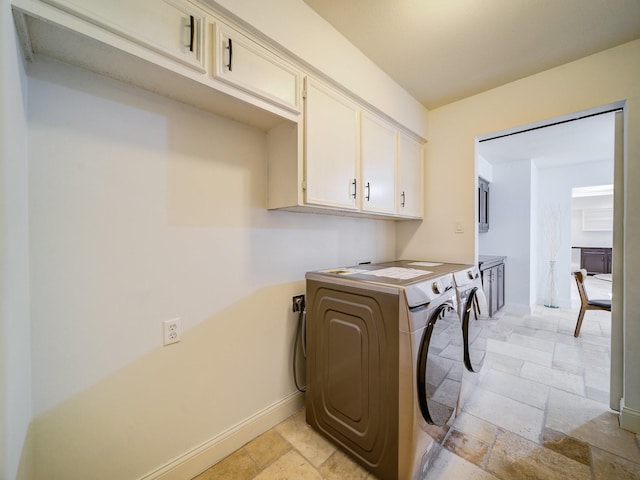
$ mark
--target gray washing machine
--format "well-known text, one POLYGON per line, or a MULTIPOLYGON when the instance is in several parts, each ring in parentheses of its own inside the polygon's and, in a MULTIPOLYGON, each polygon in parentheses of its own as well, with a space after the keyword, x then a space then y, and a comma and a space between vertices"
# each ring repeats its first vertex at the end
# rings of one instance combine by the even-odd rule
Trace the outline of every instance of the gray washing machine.
POLYGON ((464 363, 468 371, 478 373, 483 365, 486 352, 486 339, 481 338, 482 328, 488 326, 489 321, 487 301, 484 292, 478 267, 471 265, 453 273, 458 299, 458 308, 462 324, 464 343, 464 363))
POLYGON ((307 272, 307 373, 306 418, 309 425, 337 445, 381 480, 413 480, 423 477, 448 430, 448 422, 457 410, 464 366, 460 350, 463 340, 457 309, 457 298, 452 274, 408 267, 398 262, 307 272))
POLYGON ((476 265, 410 260, 399 260, 389 264, 410 268, 422 269, 435 273, 449 273, 453 275, 457 298, 457 307, 463 333, 463 342, 461 346, 465 367, 470 372, 478 373, 483 365, 486 352, 486 340, 480 336, 483 328, 488 326, 490 319, 488 315, 488 307, 479 270, 476 265))

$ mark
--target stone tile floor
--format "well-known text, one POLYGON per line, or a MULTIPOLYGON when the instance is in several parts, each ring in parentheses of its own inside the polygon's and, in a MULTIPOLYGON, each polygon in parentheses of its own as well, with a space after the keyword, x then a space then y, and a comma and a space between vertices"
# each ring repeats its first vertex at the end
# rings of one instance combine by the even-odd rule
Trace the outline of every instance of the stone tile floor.
MULTIPOLYGON (((640 437, 618 427, 618 417, 608 406, 610 355, 610 316, 609 312, 587 311, 580 338, 573 337, 579 302, 576 295, 572 309, 551 309, 539 306, 532 315, 519 316, 503 312, 480 335, 486 339, 487 354, 482 370, 468 378, 471 386, 465 390, 463 407, 451 425, 440 452, 424 480, 464 479, 481 480, 578 479, 593 480, 640 480, 640 437)), ((360 479, 376 479, 307 426, 301 411, 260 436, 200 475, 193 480, 360 479)), ((611 283, 590 278, 586 288, 592 297, 609 295, 611 283)))

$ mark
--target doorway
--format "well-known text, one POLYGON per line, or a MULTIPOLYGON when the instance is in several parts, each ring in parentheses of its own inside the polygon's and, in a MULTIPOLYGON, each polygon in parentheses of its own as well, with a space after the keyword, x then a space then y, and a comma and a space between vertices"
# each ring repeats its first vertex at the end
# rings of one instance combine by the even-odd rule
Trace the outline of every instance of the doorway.
MULTIPOLYGON (((490 227, 488 233, 478 233, 478 254, 507 255, 506 278, 519 278, 517 286, 510 282, 505 291, 506 309, 524 314, 543 304, 550 264, 549 242, 544 233, 550 207, 559 208, 561 212, 559 249, 555 265, 558 280, 558 307, 571 309, 572 271, 571 192, 573 188, 591 186, 606 183, 615 185, 614 214, 614 238, 621 242, 622 224, 622 207, 615 204, 623 198, 623 158, 622 145, 623 105, 610 105, 605 107, 482 137, 477 139, 476 173, 490 182, 490 227)), ((612 353, 611 388, 611 408, 618 409, 622 391, 622 325, 621 304, 616 310, 615 301, 612 317, 611 349, 612 353)), ((623 256, 622 247, 613 240, 612 248, 616 251, 612 289, 616 290, 616 279, 622 280, 623 256)))

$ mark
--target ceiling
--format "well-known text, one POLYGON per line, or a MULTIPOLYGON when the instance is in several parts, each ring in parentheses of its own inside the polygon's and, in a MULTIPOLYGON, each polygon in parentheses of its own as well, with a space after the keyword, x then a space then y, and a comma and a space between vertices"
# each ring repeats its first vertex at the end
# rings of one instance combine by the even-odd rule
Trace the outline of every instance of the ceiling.
POLYGON ((532 159, 538 168, 552 168, 581 163, 602 160, 613 161, 615 135, 615 113, 604 113, 598 115, 542 128, 535 129, 486 141, 480 141, 477 153, 493 165, 508 161, 532 159))
POLYGON ((640 0, 303 0, 429 110, 615 46, 640 38, 640 0))

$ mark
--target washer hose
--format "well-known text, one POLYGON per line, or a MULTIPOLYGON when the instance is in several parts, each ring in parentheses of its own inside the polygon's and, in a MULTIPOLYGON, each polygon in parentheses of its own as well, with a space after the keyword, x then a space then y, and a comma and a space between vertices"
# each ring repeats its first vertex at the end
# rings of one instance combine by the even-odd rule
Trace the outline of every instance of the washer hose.
POLYGON ((296 336, 293 353, 293 372, 294 380, 297 390, 301 392, 306 392, 306 386, 300 386, 298 379, 297 368, 298 349, 300 344, 302 350, 303 358, 306 359, 306 310, 304 302, 304 298, 296 299, 296 305, 299 312, 296 336))

